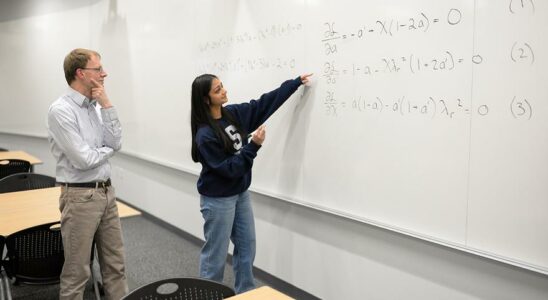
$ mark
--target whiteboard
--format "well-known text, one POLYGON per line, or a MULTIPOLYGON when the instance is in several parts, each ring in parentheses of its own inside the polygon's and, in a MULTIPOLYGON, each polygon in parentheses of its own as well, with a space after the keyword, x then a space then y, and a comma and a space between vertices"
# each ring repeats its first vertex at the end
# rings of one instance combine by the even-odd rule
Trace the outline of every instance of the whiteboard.
POLYGON ((63 60, 69 49, 89 45, 90 35, 90 9, 85 6, 78 6, 73 3, 65 5, 70 7, 69 11, 62 10, 52 3, 51 8, 46 5, 37 5, 36 10, 32 16, 28 16, 23 9, 28 9, 39 3, 19 3, 25 7, 16 6, 13 1, 3 1, 0 6, 0 100, 2 105, 0 109, 0 131, 35 136, 46 136, 45 124, 48 107, 54 99, 66 90, 66 83, 63 72, 63 60), (77 35, 74 28, 66 24, 79 24, 77 35), (73 38, 67 39, 68 35, 73 38))
POLYGON ((100 1, 83 2, 11 18, 0 15, 0 67, 0 76, 2 107, 12 107, 0 110, 0 131, 45 136, 44 121, 48 105, 66 88, 60 65, 66 52, 75 47, 87 47, 99 50, 108 73, 107 90, 123 122, 123 152, 197 175, 201 167, 190 159, 190 85, 194 77, 205 72, 217 74, 226 86, 231 103, 245 102, 277 87, 283 81, 307 72, 315 72, 313 85, 299 89, 267 123, 267 139, 255 162, 252 190, 286 200, 548 274, 548 118, 548 41, 548 3, 536 0, 442 0, 379 0, 357 1, 346 0, 216 1, 100 1), (67 26, 67 20, 82 24, 78 27, 67 26))

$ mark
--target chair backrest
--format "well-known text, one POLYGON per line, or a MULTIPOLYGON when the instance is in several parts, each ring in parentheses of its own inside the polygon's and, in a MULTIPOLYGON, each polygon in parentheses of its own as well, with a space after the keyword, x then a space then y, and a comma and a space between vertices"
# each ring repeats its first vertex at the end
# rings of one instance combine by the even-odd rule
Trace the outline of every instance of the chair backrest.
POLYGON ((18 174, 13 174, 0 179, 0 193, 4 193, 46 188, 55 186, 56 180, 55 178, 45 175, 34 173, 16 173, 18 174))
POLYGON ((3 159, 1 160, 0 161, 0 179, 1 179, 9 175, 15 174, 18 173, 30 172, 30 168, 31 168, 30 162, 24 160, 14 159, 3 159))
POLYGON ((36 226, 13 233, 6 237, 7 257, 4 261, 4 265, 6 272, 10 278, 15 277, 17 282, 35 284, 47 284, 58 283, 64 261, 64 254, 60 228, 54 226, 58 226, 61 222, 53 222, 36 226))
POLYGON ((159 300, 176 299, 183 300, 187 299, 198 300, 218 300, 227 298, 235 295, 235 291, 231 288, 221 283, 205 279, 188 277, 189 278, 176 278, 166 279, 147 284, 140 287, 131 292, 122 299, 127 300, 139 300, 152 299, 159 300))

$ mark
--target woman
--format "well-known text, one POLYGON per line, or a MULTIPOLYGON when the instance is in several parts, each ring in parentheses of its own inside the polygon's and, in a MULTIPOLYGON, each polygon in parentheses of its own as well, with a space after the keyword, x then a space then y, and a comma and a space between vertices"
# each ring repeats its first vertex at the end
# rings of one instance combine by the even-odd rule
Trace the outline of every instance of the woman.
POLYGON ((286 81, 277 89, 262 95, 259 100, 252 100, 247 103, 222 106, 227 102, 227 93, 222 83, 215 75, 205 74, 197 77, 192 83, 191 104, 192 154, 193 161, 201 163, 202 169, 197 185, 200 196, 201 213, 204 219, 204 229, 205 243, 200 254, 200 277, 222 282, 224 267, 230 239, 234 243, 233 264, 235 279, 235 289, 237 293, 242 293, 255 287, 252 271, 255 254, 255 232, 253 214, 248 191, 251 181, 251 170, 253 161, 265 138, 265 128, 263 124, 303 83, 307 83, 311 74, 303 75, 295 79, 286 81), (252 131, 251 140, 248 143, 248 134, 252 131))

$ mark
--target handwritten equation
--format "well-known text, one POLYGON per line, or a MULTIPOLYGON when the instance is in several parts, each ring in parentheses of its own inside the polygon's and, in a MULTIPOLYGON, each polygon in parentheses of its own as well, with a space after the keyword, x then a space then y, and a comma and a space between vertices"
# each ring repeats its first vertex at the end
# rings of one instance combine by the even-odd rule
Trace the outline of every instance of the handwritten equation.
POLYGON ((269 39, 274 39, 291 35, 303 31, 303 25, 299 23, 297 24, 278 24, 265 27, 252 32, 245 32, 228 37, 222 37, 212 41, 208 41, 199 45, 199 52, 205 52, 217 49, 231 47, 237 44, 242 44, 246 43, 263 41, 269 39))
MULTIPOLYGON (((345 100, 339 100, 332 91, 327 91, 323 101, 326 115, 336 117, 346 112, 351 111, 361 113, 373 112, 374 113, 385 113, 394 114, 402 117, 412 115, 423 116, 430 119, 439 118, 453 119, 459 116, 465 116, 474 113, 480 116, 487 116, 490 112, 490 107, 485 104, 478 105, 473 108, 460 98, 452 99, 436 98, 429 96, 422 99, 409 99, 409 97, 403 96, 393 99, 377 96, 370 97, 364 96, 360 96, 345 100)), ((528 99, 520 99, 515 95, 509 102, 508 115, 516 119, 530 120, 533 113, 533 107, 528 99)))
MULTIPOLYGON (((325 59, 322 68, 322 76, 325 92, 322 100, 325 116, 336 117, 352 112, 363 113, 396 114, 402 117, 416 115, 431 119, 440 118, 453 119, 459 116, 477 115, 481 117, 486 117, 496 110, 497 115, 504 114, 516 120, 529 120, 533 117, 534 101, 519 95, 508 97, 506 105, 491 107, 485 104, 470 105, 471 101, 462 101, 463 98, 449 99, 442 97, 427 96, 422 99, 403 96, 393 99, 381 96, 361 96, 348 98, 345 91, 339 90, 339 84, 359 77, 370 78, 369 84, 373 84, 378 76, 397 76, 398 80, 407 80, 406 86, 413 85, 414 80, 423 80, 425 77, 413 77, 418 74, 432 74, 452 72, 459 70, 469 71, 476 67, 480 68, 485 61, 489 59, 489 55, 482 53, 459 53, 451 49, 426 49, 431 54, 411 53, 395 56, 372 57, 366 54, 368 49, 363 50, 364 55, 351 57, 344 55, 350 48, 354 48, 352 53, 361 53, 357 50, 367 44, 347 43, 341 49, 342 41, 351 41, 368 40, 373 35, 390 37, 417 32, 428 34, 434 26, 445 24, 445 29, 459 25, 464 18, 472 18, 472 16, 465 16, 459 8, 448 8, 445 14, 434 16, 420 11, 404 19, 392 18, 377 18, 352 30, 340 31, 345 25, 332 21, 326 21, 321 24, 322 31, 319 40, 322 45, 321 50, 325 59)), ((537 60, 534 42, 517 40, 499 50, 507 53, 507 64, 534 65, 537 60)), ((510 14, 535 14, 535 4, 533 0, 509 0, 508 10, 510 14)), ((432 43, 438 48, 444 47, 440 42, 432 43)), ((383 43, 377 39, 375 43, 383 43)), ((456 82, 447 82, 448 85, 456 82)))
POLYGON ((341 76, 358 76, 360 75, 371 76, 390 73, 400 73, 407 72, 411 74, 415 74, 423 72, 453 71, 458 65, 462 65, 465 61, 469 61, 475 64, 480 64, 483 60, 482 55, 474 55, 466 59, 461 56, 456 56, 450 51, 445 51, 434 57, 420 56, 413 54, 397 57, 383 57, 370 64, 362 63, 353 63, 350 65, 344 65, 340 66, 333 60, 325 62, 323 68, 323 76, 328 84, 335 84, 341 76))
POLYGON ((223 72, 234 72, 236 73, 272 70, 294 70, 296 63, 296 58, 282 58, 278 57, 274 58, 261 57, 257 58, 236 58, 232 60, 222 61, 216 61, 208 62, 198 67, 201 72, 214 72, 218 73, 223 72))
MULTIPOLYGON (((326 47, 326 54, 336 53, 337 47, 336 42, 343 40, 365 40, 372 34, 391 37, 400 34, 414 32, 428 32, 434 24, 440 23, 441 18, 435 18, 427 16, 424 12, 420 12, 413 16, 402 20, 396 19, 379 19, 368 25, 363 25, 353 30, 346 32, 339 32, 335 22, 325 22, 324 25, 325 30, 323 36, 322 42, 324 42, 326 47)), ((443 20, 450 25, 458 25, 462 19, 462 14, 460 10, 455 8, 451 8, 443 20)))

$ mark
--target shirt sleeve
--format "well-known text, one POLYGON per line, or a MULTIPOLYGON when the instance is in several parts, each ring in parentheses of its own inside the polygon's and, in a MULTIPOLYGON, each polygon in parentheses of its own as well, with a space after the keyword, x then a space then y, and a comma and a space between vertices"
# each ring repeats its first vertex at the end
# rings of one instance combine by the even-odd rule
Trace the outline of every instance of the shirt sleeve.
POLYGON ((205 141, 197 147, 199 151, 203 162, 206 163, 213 172, 227 178, 237 178, 242 176, 248 172, 252 168, 254 159, 257 155, 257 152, 261 146, 251 142, 241 148, 239 154, 227 155, 220 143, 216 141, 205 141))
POLYGON ((56 107, 50 109, 48 116, 48 128, 51 137, 71 163, 76 169, 85 170, 92 169, 107 162, 108 158, 112 157, 114 153, 113 149, 109 147, 101 147, 94 149, 87 144, 80 135, 78 125, 71 111, 56 107))
POLYGON ((104 144, 115 151, 119 151, 121 148, 122 129, 120 121, 119 121, 116 109, 113 107, 109 107, 111 108, 101 109, 101 113, 103 125, 103 138, 104 144))

